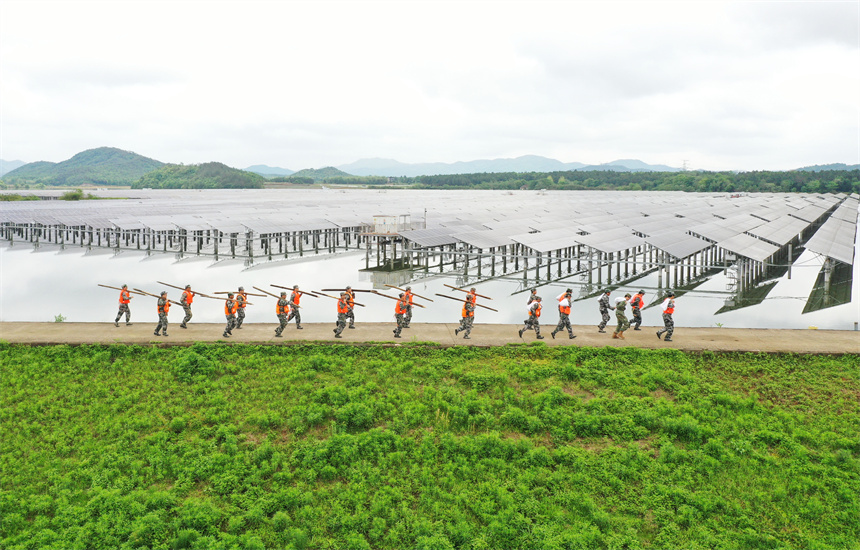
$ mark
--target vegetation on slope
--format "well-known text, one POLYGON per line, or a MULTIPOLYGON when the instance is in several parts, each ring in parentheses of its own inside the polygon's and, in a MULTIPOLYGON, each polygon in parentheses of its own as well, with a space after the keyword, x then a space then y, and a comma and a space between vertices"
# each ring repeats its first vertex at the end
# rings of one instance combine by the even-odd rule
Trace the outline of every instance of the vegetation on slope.
POLYGON ((203 189, 226 188, 262 188, 266 178, 257 174, 228 167, 221 163, 211 162, 197 165, 166 165, 158 170, 148 173, 131 186, 136 189, 148 188, 157 189, 203 189))
POLYGON ((434 548, 783 548, 852 549, 860 539, 860 362, 856 356, 835 357, 755 354, 693 355, 670 350, 525 346, 497 348, 194 345, 188 349, 128 346, 5 346, 0 351, 0 548, 434 548))
POLYGON ((26 164, 5 174, 2 179, 4 183, 15 186, 29 185, 64 186, 97 185, 130 185, 146 174, 164 165, 160 162, 131 152, 109 147, 102 147, 81 152, 66 161, 55 163, 42 161, 26 164))

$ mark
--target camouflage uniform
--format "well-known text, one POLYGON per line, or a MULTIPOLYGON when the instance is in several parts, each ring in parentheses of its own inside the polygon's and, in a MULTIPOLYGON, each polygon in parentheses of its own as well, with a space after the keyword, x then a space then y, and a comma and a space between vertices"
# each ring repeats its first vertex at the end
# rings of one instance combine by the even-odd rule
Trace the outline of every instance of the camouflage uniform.
POLYGON ((352 309, 350 306, 349 297, 348 293, 342 293, 341 297, 338 301, 338 310, 336 326, 334 330, 335 337, 341 338, 341 334, 346 327, 347 323, 347 318, 352 309))
POLYGON ((598 326, 599 332, 605 332, 605 328, 610 319, 609 309, 616 309, 610 305, 608 293, 604 293, 598 301, 599 305, 599 310, 602 316, 602 321, 598 326))
POLYGON ((130 325, 130 312, 129 303, 123 303, 123 299, 130 301, 131 297, 127 289, 127 286, 124 286, 121 292, 119 302, 119 308, 118 313, 115 320, 115 326, 119 326, 119 321, 124 313, 126 317, 126 325, 130 325))
POLYGON ((291 293, 290 302, 291 310, 289 315, 286 322, 288 322, 294 318, 296 319, 296 329, 302 329, 301 324, 301 316, 299 311, 300 307, 299 302, 298 304, 300 294, 296 289, 291 293))
POLYGON ((617 326, 614 334, 624 333, 623 332, 630 328, 630 324, 625 312, 626 308, 627 302, 626 300, 621 300, 617 302, 616 308, 616 312, 617 326))
POLYGON ((525 324, 523 328, 519 330, 519 336, 522 337, 522 334, 527 330, 535 330, 537 339, 544 339, 540 334, 539 314, 541 309, 541 299, 539 296, 535 296, 529 307, 529 317, 525 320, 525 324))
POLYGON ((409 304, 404 299, 404 295, 402 292, 395 307, 395 317, 397 325, 393 332, 395 338, 400 338, 401 332, 405 325, 405 315, 409 304))
POLYGON ((644 292, 640 292, 634 296, 631 302, 633 320, 631 324, 634 325, 634 330, 639 330, 642 323, 641 309, 644 305, 644 292))
POLYGON ((464 332, 464 339, 468 339, 473 325, 474 317, 474 312, 476 308, 475 304, 472 300, 467 300, 464 305, 464 309, 467 314, 461 318, 460 324, 459 328, 455 329, 455 335, 457 335, 461 332, 464 332))
POLYGON ((570 309, 571 296, 570 292, 566 292, 558 297, 559 303, 559 321, 555 329, 550 333, 554 339, 556 334, 566 329, 569 335, 569 339, 575 338, 572 332, 572 326, 570 320, 569 313, 565 313, 562 308, 570 309))
POLYGON ((236 325, 236 315, 232 311, 235 304, 232 294, 225 302, 225 312, 230 312, 225 314, 226 320, 226 324, 223 336, 228 337, 232 334, 232 330, 236 325))
POLYGON ((235 328, 240 329, 243 322, 245 318, 245 310, 247 299, 247 297, 242 287, 241 286, 236 296, 236 300, 238 304, 237 315, 237 319, 235 328))
POLYGON ((159 335, 159 332, 163 330, 163 335, 167 337, 168 321, 167 312, 169 308, 168 302, 165 294, 162 294, 157 303, 157 308, 159 320, 158 324, 154 332, 155 335, 159 335))
POLYGON ((348 300, 349 310, 346 315, 346 319, 349 323, 347 328, 354 329, 355 327, 354 304, 355 296, 354 291, 348 286, 346 291, 349 296, 349 302, 348 300))
POLYGON ((672 315, 675 307, 674 300, 674 294, 670 293, 661 305, 663 311, 662 316, 664 324, 664 328, 657 331, 657 337, 661 338, 663 333, 666 333, 665 341, 671 341, 674 329, 674 323, 672 315))
POLYGON ((286 293, 282 292, 276 307, 276 313, 280 323, 279 327, 275 329, 275 336, 280 337, 287 323, 289 303, 286 297, 286 293))
POLYGON ((181 328, 187 328, 187 323, 191 320, 192 316, 191 303, 189 303, 188 298, 190 297, 193 302, 193 296, 188 296, 191 292, 190 287, 186 286, 186 288, 182 295, 180 302, 183 308, 185 315, 181 324, 180 325, 181 328))
POLYGON ((407 301, 406 312, 404 316, 404 328, 409 328, 411 323, 413 307, 413 295, 411 291, 411 287, 406 287, 406 293, 407 301))

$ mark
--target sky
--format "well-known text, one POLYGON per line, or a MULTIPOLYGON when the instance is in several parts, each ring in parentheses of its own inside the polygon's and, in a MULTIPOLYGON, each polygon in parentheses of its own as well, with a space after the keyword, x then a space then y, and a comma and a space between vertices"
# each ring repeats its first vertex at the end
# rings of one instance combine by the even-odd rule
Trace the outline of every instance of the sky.
POLYGON ((536 155, 593 165, 623 158, 700 170, 787 170, 816 164, 860 162, 860 1, 768 2, 689 1, 680 2, 444 0, 424 1, 149 1, 0 0, 0 159, 60 162, 92 147, 117 147, 165 162, 191 164, 216 161, 238 168, 261 164, 295 170, 341 165, 367 158, 385 158, 407 163, 451 162, 536 155))

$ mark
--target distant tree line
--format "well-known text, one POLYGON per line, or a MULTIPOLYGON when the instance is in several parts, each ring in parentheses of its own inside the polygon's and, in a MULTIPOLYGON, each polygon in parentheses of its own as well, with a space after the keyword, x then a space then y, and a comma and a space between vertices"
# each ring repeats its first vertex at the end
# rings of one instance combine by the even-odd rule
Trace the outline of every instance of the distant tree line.
POLYGON ((819 172, 801 171, 772 172, 768 171, 739 172, 666 172, 568 171, 544 173, 488 173, 407 177, 396 178, 394 183, 429 189, 489 189, 606 190, 641 190, 707 192, 753 192, 860 193, 860 170, 832 170, 819 172))

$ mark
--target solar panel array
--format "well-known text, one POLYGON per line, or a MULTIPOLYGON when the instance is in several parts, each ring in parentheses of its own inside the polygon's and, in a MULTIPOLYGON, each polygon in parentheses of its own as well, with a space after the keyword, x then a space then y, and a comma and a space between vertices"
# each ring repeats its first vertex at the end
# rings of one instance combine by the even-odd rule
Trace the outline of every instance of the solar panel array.
POLYGON ((853 240, 856 233, 858 200, 855 196, 815 194, 753 194, 736 197, 706 193, 577 191, 519 191, 331 190, 114 190, 92 192, 100 196, 125 200, 59 201, 21 201, 0 203, 0 223, 83 226, 95 228, 204 231, 217 230, 226 233, 278 234, 287 232, 370 227, 381 211, 394 215, 411 214, 412 227, 426 227, 400 233, 419 248, 459 244, 485 249, 515 243, 544 254, 580 244, 608 254, 646 243, 680 259, 715 245, 756 260, 826 217, 837 204, 838 208, 810 242, 816 251, 842 261, 853 260, 853 240))

